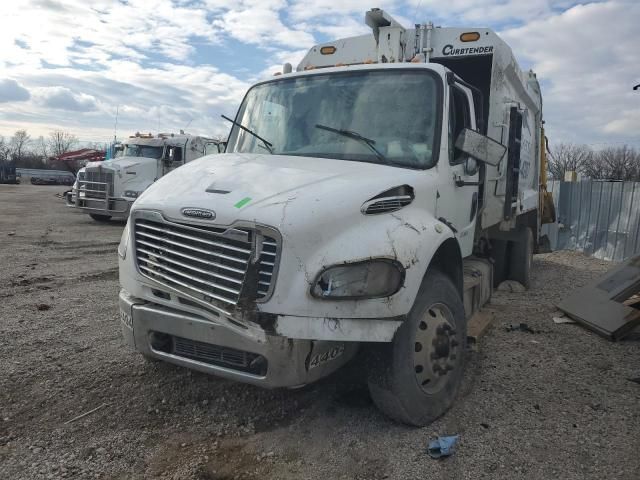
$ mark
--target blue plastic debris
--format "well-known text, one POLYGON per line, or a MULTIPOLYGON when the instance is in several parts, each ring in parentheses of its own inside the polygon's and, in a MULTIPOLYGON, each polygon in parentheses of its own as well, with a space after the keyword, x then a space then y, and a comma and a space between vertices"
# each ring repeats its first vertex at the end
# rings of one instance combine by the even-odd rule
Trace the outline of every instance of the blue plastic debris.
POLYGON ((436 459, 451 456, 454 452, 455 448, 459 435, 454 435, 452 436, 443 436, 431 441, 428 447, 428 453, 431 457, 436 459))

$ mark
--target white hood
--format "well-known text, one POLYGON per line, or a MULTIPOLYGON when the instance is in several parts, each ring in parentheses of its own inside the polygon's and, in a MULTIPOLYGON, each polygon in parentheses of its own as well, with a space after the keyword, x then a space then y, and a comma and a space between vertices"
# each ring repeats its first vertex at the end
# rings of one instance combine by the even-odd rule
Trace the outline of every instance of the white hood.
POLYGON ((331 317, 339 313, 345 318, 371 318, 379 316, 381 306, 391 316, 406 314, 410 308, 424 271, 413 266, 430 257, 441 242, 453 234, 447 229, 434 229, 435 220, 434 211, 438 195, 438 167, 423 171, 359 162, 307 157, 230 153, 203 157, 168 174, 145 191, 132 206, 132 215, 138 210, 156 210, 172 221, 228 226, 240 221, 243 228, 254 223, 276 228, 283 241, 277 281, 272 298, 260 307, 262 311, 279 314, 283 312, 296 316, 331 317), (309 294, 309 288, 317 274, 324 268, 347 261, 360 261, 373 257, 394 258, 407 268, 408 287, 390 299, 342 303, 338 311, 335 302, 318 301, 309 294), (362 215, 361 208, 363 203, 390 188, 406 184, 414 187, 415 198, 412 204, 396 212, 378 215, 362 215), (211 220, 200 220, 183 216, 181 210, 188 207, 212 210, 217 216, 211 220))
POLYGON ((368 163, 319 158, 258 154, 243 154, 231 153, 203 157, 172 172, 158 181, 139 198, 135 205, 135 209, 152 209, 162 211, 167 218, 184 220, 180 209, 187 207, 196 207, 214 210, 216 214, 215 224, 229 225, 237 220, 253 221, 278 227, 285 222, 283 216, 284 208, 290 218, 298 217, 298 221, 315 214, 315 225, 325 213, 330 218, 336 218, 346 208, 350 215, 360 215, 359 208, 363 202, 389 188, 414 181, 417 171, 368 163))
POLYGON ((86 165, 86 168, 95 168, 99 167, 112 169, 118 171, 122 171, 141 165, 151 165, 156 166, 158 161, 157 159, 142 157, 136 157, 125 156, 99 162, 91 162, 86 165))
POLYGON ((104 170, 112 170, 115 172, 114 179, 114 197, 122 197, 125 191, 129 191, 142 192, 157 180, 159 176, 159 164, 160 160, 146 157, 133 157, 123 156, 115 159, 102 162, 91 162, 85 167, 90 169, 100 168, 104 170))

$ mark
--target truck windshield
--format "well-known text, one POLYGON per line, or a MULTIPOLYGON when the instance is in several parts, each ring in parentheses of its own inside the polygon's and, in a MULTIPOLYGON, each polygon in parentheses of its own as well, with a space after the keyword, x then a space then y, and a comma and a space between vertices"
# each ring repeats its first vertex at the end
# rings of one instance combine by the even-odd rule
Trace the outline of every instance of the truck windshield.
POLYGON ((142 157, 158 159, 162 158, 163 152, 164 147, 160 146, 151 146, 130 144, 124 146, 124 149, 119 152, 115 157, 125 156, 142 157))
POLYGON ((273 81, 258 85, 249 91, 240 108, 236 121, 269 142, 272 146, 268 150, 262 140, 234 125, 230 135, 227 152, 258 153, 303 156, 328 158, 386 164, 411 168, 431 168, 437 160, 437 154, 433 151, 439 107, 436 78, 431 72, 412 70, 387 70, 323 74, 273 81))

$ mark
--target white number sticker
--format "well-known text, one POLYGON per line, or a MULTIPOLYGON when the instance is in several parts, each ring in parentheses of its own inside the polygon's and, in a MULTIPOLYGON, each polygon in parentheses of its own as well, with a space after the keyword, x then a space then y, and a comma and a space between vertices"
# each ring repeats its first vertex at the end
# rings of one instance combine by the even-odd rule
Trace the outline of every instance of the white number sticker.
POLYGON ((309 365, 309 370, 310 370, 335 359, 342 355, 344 352, 344 345, 339 345, 330 349, 318 354, 314 355, 311 359, 309 365))

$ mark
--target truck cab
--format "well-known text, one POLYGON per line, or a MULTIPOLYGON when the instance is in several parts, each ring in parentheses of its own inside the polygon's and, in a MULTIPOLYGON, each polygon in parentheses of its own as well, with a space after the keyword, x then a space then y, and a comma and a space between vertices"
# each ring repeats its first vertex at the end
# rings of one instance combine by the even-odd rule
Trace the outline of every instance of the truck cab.
POLYGON ((78 172, 78 177, 70 196, 71 205, 88 214, 96 221, 107 221, 112 218, 119 219, 126 219, 132 204, 141 193, 159 178, 180 166, 205 155, 220 153, 223 149, 220 141, 204 137, 181 134, 160 134, 156 136, 137 133, 117 146, 114 158, 103 162, 91 162, 78 172))
POLYGON ((7 158, 3 159, 0 158, 0 183, 11 184, 16 184, 20 183, 19 179, 19 175, 17 175, 16 170, 15 161, 11 160, 7 158))
POLYGON ((506 43, 488 29, 438 29, 426 24, 407 30, 382 10, 374 9, 365 18, 373 33, 313 46, 294 73, 288 64, 279 75, 250 87, 236 114, 225 153, 211 163, 205 157, 169 174, 144 192, 134 206, 120 244, 120 309, 124 339, 143 355, 212 374, 270 388, 300 386, 322 378, 348 362, 359 349, 366 349, 370 393, 377 406, 391 418, 413 425, 425 425, 450 408, 459 387, 464 364, 467 321, 488 301, 496 275, 527 281, 540 218, 538 211, 541 126, 541 99, 535 75, 521 73, 506 43))

